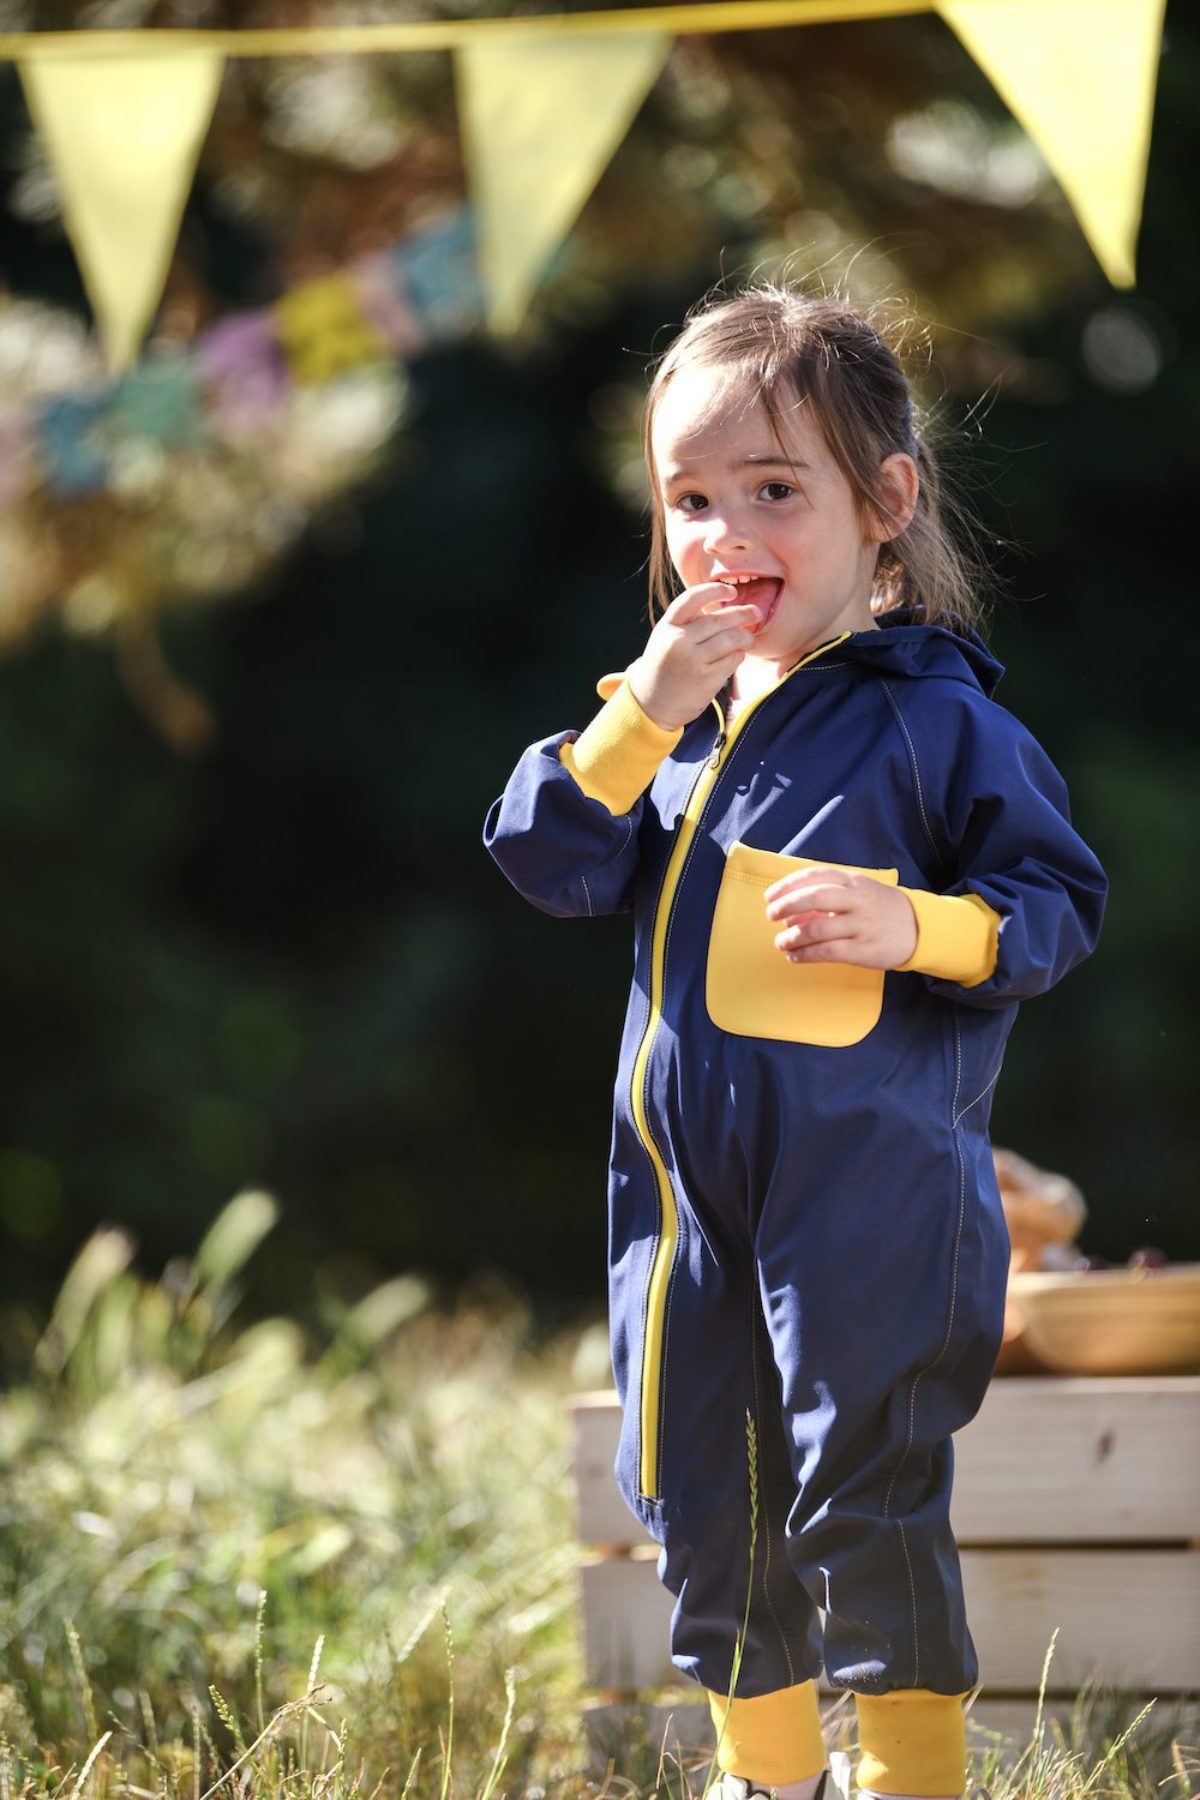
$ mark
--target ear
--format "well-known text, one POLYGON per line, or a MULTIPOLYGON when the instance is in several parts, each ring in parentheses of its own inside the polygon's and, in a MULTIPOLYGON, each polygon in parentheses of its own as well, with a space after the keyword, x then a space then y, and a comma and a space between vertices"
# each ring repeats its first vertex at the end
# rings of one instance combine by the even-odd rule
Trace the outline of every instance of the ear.
POLYGON ((921 480, 914 459, 906 453, 898 452, 887 456, 879 466, 876 487, 879 503, 872 509, 871 540, 881 543, 892 540, 907 528, 914 516, 921 480))

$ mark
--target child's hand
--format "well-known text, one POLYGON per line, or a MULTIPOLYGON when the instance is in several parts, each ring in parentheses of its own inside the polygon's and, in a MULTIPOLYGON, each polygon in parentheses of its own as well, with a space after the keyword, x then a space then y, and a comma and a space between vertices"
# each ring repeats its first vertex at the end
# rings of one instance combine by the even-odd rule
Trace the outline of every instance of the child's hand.
POLYGON ((721 583, 704 583, 687 590, 673 601, 653 629, 642 654, 626 673, 632 694, 649 718, 664 729, 676 729, 692 721, 721 689, 750 649, 759 615, 754 606, 729 604, 737 588, 721 583))
POLYGON ((775 937, 776 946, 793 962, 834 962, 890 970, 908 961, 916 949, 918 932, 913 907, 904 893, 873 878, 834 868, 816 867, 789 874, 767 888, 765 896, 767 917, 786 926, 775 937))

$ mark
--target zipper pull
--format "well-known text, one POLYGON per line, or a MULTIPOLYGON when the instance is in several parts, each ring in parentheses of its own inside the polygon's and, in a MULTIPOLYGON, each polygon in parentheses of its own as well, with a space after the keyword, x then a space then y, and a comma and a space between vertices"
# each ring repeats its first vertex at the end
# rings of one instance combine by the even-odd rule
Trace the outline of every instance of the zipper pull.
POLYGON ((727 742, 728 734, 726 730, 722 728, 716 740, 708 761, 708 766, 711 770, 715 770, 719 767, 722 753, 727 742))

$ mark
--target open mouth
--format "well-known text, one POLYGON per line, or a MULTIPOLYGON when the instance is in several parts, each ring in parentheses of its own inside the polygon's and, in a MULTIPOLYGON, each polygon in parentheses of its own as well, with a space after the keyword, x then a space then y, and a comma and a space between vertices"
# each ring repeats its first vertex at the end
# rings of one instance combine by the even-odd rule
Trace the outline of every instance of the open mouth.
POLYGON ((757 623, 753 628, 756 634, 763 630, 774 614, 783 585, 781 578, 752 574, 742 575, 719 575, 715 579, 735 588, 736 598, 722 605, 752 605, 759 615, 757 623))

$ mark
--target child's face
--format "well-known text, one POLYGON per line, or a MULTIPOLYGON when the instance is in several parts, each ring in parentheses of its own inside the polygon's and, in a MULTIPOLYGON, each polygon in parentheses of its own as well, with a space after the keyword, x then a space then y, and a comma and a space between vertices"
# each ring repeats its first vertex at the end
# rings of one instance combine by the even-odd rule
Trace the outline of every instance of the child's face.
MULTIPOLYGON (((882 531, 865 519, 847 478, 834 459, 807 404, 785 410, 780 445, 763 404, 737 389, 721 399, 722 370, 684 367, 672 378, 658 402, 651 433, 652 451, 671 559, 686 588, 736 575, 756 578, 738 588, 738 603, 755 605, 760 615, 752 657, 784 669, 807 651, 845 631, 873 627, 870 599, 882 531)), ((908 457, 893 457, 887 463, 909 463, 908 457)))

